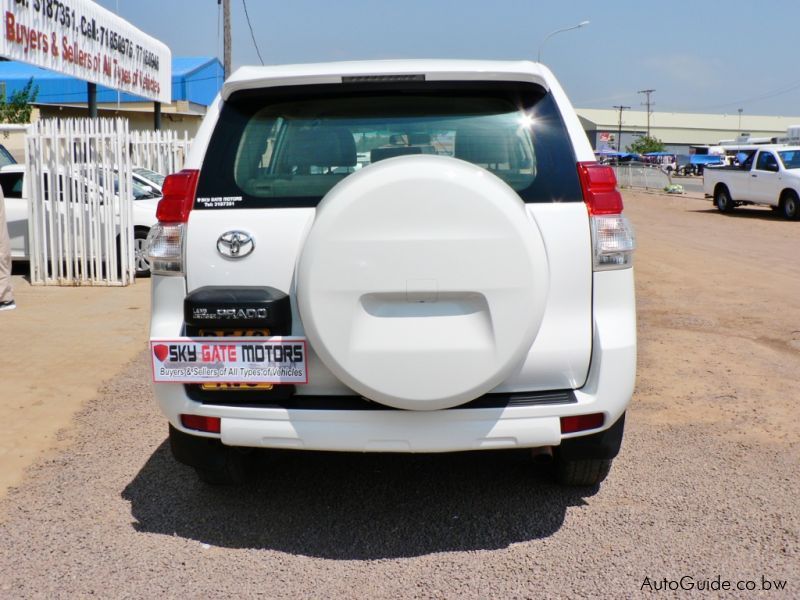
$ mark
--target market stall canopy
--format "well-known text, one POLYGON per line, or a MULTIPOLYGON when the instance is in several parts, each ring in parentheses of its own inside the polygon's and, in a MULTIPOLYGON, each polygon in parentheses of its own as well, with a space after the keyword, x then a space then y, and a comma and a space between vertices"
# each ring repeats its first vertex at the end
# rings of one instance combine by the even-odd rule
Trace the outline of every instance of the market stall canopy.
POLYGON ((629 153, 621 152, 613 150, 598 150, 594 154, 606 158, 615 158, 623 161, 628 160, 640 160, 640 155, 633 153, 629 153))

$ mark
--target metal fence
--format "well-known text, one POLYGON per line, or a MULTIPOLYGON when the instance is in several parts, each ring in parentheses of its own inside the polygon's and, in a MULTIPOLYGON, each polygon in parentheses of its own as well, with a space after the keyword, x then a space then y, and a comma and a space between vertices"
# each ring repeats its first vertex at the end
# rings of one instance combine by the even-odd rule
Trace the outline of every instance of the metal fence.
POLYGON ((191 141, 188 137, 188 133, 184 131, 182 136, 174 131, 163 130, 159 131, 130 131, 130 137, 132 164, 139 167, 143 167, 166 175, 180 171, 183 167, 191 141))
POLYGON ((658 167, 656 166, 640 164, 622 164, 613 166, 620 187, 640 188, 651 189, 663 189, 672 183, 671 178, 658 167))
POLYGON ((26 144, 27 182, 29 202, 28 219, 31 284, 39 285, 129 285, 134 279, 131 156, 127 119, 52 119, 39 121, 29 126, 26 144))

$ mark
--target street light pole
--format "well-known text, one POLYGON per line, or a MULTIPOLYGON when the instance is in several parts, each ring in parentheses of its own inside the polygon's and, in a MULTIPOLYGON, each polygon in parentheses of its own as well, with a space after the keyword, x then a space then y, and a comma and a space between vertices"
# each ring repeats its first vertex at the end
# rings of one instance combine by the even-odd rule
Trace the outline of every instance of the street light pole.
POLYGON ((541 43, 538 50, 537 58, 537 62, 541 62, 541 55, 542 49, 546 42, 552 37, 557 34, 564 32, 569 31, 583 27, 591 23, 587 20, 579 23, 579 24, 569 27, 556 30, 548 34, 541 43))
POLYGON ((231 23, 230 0, 218 0, 218 6, 221 4, 223 8, 223 60, 224 78, 227 79, 231 73, 231 23))
POLYGON ((655 89, 645 89, 637 92, 637 93, 646 95, 646 102, 642 103, 647 107, 647 137, 650 138, 650 116, 652 112, 651 107, 656 103, 651 101, 651 94, 655 92, 655 89))
POLYGON ((741 119, 743 111, 743 108, 738 108, 738 118, 739 116, 738 125, 738 134, 741 135, 741 119))

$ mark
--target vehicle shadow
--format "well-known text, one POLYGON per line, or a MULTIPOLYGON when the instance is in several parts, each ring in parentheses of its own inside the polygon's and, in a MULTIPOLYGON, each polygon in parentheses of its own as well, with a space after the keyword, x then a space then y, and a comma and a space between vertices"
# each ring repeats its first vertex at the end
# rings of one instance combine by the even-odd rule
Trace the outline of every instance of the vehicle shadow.
POLYGON ((689 212, 715 214, 721 217, 734 218, 749 218, 773 221, 779 221, 786 222, 787 220, 781 212, 761 207, 738 207, 733 211, 726 213, 720 213, 719 210, 712 206, 711 208, 690 210, 689 212))
POLYGON ((476 452, 434 455, 371 454, 282 451, 266 454, 255 481, 245 486, 229 488, 208 486, 198 480, 193 470, 175 462, 166 441, 160 446, 121 494, 130 503, 136 531, 179 536, 220 547, 262 549, 336 560, 367 560, 418 556, 436 552, 499 549, 514 543, 550 536, 561 528, 568 507, 583 505, 600 487, 564 489, 550 482, 547 468, 534 466, 527 451, 476 452))

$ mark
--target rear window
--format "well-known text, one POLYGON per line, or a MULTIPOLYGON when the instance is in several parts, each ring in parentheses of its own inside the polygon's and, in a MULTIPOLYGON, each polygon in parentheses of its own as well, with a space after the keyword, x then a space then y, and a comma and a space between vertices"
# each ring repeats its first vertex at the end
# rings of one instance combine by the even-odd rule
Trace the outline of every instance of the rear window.
POLYGON ((0 144, 0 166, 5 166, 13 164, 17 164, 17 162, 11 154, 6 148, 6 147, 0 144))
POLYGON ((15 198, 19 199, 23 197, 23 178, 24 174, 21 172, 0 173, 0 184, 5 198, 15 198))
POLYGON ((238 93, 225 103, 207 152, 198 184, 196 208, 314 207, 330 189, 345 177, 371 164, 398 156, 431 154, 458 158, 486 168, 511 186, 525 202, 581 201, 575 156, 568 135, 551 95, 534 84, 510 83, 439 82, 413 83, 364 85, 366 84, 273 88, 238 93))

